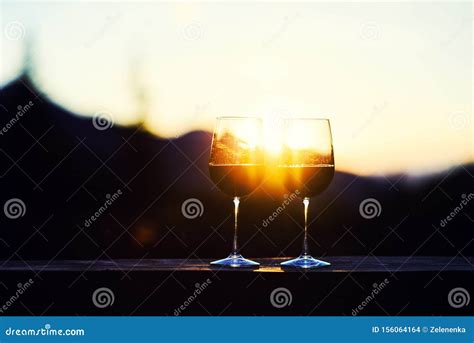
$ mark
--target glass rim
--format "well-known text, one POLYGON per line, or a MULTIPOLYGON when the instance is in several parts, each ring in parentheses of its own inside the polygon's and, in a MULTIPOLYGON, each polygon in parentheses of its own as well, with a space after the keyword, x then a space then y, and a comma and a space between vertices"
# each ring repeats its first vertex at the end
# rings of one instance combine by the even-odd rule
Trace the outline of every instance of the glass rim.
POLYGON ((285 121, 298 120, 308 120, 315 121, 328 121, 329 123, 330 119, 328 118, 322 118, 304 117, 288 117, 290 118, 286 118, 282 119, 285 121))
POLYGON ((219 116, 215 118, 217 119, 215 120, 243 120, 248 119, 259 120, 263 120, 259 117, 247 116, 219 116))

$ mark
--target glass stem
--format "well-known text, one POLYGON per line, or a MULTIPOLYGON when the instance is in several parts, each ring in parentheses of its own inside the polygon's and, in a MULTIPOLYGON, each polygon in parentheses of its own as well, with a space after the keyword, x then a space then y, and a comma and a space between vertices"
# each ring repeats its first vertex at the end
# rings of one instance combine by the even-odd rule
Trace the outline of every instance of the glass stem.
POLYGON ((304 207, 304 234, 302 255, 304 256, 308 256, 310 255, 308 245, 308 210, 310 198, 308 197, 304 197, 303 201, 304 207))
POLYGON ((234 203, 234 234, 232 250, 232 255, 234 256, 238 255, 238 245, 237 241, 238 237, 237 232, 238 234, 238 213, 240 201, 240 197, 235 196, 233 201, 234 203))

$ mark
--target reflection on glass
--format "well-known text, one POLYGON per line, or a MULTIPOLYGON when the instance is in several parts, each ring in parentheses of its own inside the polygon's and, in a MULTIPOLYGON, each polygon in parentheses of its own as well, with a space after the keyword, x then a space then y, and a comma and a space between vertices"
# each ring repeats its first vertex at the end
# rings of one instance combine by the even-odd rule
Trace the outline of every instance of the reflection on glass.
POLYGON ((304 212, 304 229, 303 248, 300 256, 280 264, 285 267, 315 268, 330 265, 330 263, 315 259, 310 255, 308 245, 308 210, 310 198, 320 194, 328 187, 334 176, 334 160, 331 131, 329 120, 321 119, 301 118, 297 119, 289 119, 285 121, 280 157, 279 168, 283 182, 288 191, 296 193, 303 198, 304 212))
POLYGON ((257 188, 262 181, 265 171, 262 138, 262 122, 259 118, 239 117, 219 117, 214 132, 209 164, 210 176, 213 181, 221 191, 233 198, 234 206, 234 234, 232 251, 227 258, 211 262, 212 265, 219 265, 235 267, 246 267, 259 266, 257 262, 246 259, 240 254, 238 247, 238 216, 240 197, 247 195, 257 188))

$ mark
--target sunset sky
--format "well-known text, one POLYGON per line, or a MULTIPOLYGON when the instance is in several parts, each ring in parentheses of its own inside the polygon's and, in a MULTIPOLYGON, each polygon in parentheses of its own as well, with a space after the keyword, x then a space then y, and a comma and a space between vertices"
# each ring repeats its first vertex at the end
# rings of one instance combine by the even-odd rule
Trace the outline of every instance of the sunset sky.
POLYGON ((3 2, 1 6, 1 54, 0 83, 4 85, 15 78, 21 70, 25 47, 30 41, 35 83, 53 100, 79 115, 91 116, 100 111, 109 112, 116 124, 131 124, 139 120, 144 112, 148 129, 157 135, 171 137, 197 129, 212 130, 215 116, 230 115, 261 116, 266 121, 267 141, 271 141, 282 117, 328 117, 332 124, 336 165, 338 169, 364 174, 403 172, 429 172, 474 160, 472 104, 472 28, 474 15, 471 3, 402 2, 398 3, 322 3, 227 3, 77 2, 3 2))

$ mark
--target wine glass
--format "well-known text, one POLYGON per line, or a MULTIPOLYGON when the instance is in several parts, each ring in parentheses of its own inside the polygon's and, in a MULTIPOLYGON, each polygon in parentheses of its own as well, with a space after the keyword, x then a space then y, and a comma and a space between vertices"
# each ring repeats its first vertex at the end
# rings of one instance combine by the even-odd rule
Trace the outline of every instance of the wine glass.
POLYGON ((254 191, 261 183, 265 173, 264 161, 262 125, 261 119, 250 117, 218 117, 216 123, 212 143, 209 165, 211 179, 221 191, 233 198, 234 208, 234 233, 232 251, 227 258, 211 262, 211 265, 218 265, 236 267, 248 267, 259 266, 258 262, 246 259, 240 254, 237 241, 239 204, 241 197, 254 191))
POLYGON ((310 198, 320 194, 328 187, 334 176, 334 158, 330 123, 328 119, 294 118, 285 120, 283 128, 282 145, 278 167, 284 185, 288 191, 293 192, 303 199, 304 211, 304 229, 303 248, 299 257, 280 263, 284 267, 315 268, 331 265, 330 263, 313 258, 309 252, 308 243, 308 210, 310 198))

